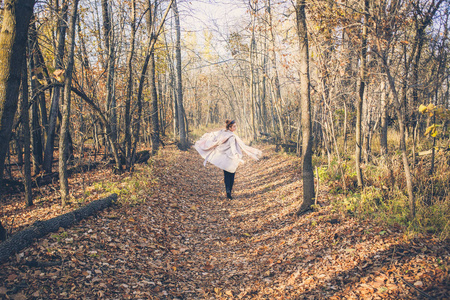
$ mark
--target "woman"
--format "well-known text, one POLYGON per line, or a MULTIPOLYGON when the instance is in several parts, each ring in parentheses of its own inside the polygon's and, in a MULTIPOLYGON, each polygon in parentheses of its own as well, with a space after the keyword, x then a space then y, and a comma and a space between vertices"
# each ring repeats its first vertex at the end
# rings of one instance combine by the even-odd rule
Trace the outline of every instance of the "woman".
POLYGON ((194 147, 204 159, 204 166, 208 162, 224 170, 224 178, 227 198, 231 200, 232 198, 231 194, 234 182, 235 172, 240 162, 244 162, 242 159, 242 152, 244 152, 252 158, 256 160, 263 154, 260 150, 247 146, 235 133, 237 126, 236 122, 233 120, 225 120, 226 125, 225 129, 209 133, 204 134, 200 140, 195 143, 194 147))

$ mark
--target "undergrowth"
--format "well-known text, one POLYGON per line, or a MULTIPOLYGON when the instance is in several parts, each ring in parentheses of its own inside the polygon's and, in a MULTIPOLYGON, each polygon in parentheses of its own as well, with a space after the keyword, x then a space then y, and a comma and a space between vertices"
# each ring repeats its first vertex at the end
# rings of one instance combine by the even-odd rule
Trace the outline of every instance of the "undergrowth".
POLYGON ((134 206, 145 202, 147 196, 151 195, 153 186, 158 183, 158 179, 154 172, 153 161, 151 158, 147 164, 136 165, 134 171, 126 175, 121 181, 117 182, 104 181, 95 183, 90 190, 85 193, 89 194, 94 193, 99 194, 102 198, 115 192, 118 196, 118 205, 125 205, 134 206))
POLYGON ((393 153, 388 161, 376 157, 368 164, 362 166, 364 186, 361 190, 357 185, 354 161, 353 157, 343 157, 340 167, 335 157, 328 166, 326 158, 315 156, 313 162, 317 169, 318 177, 322 184, 329 186, 329 193, 344 195, 343 199, 336 200, 333 204, 337 210, 364 219, 370 219, 381 224, 393 227, 401 227, 413 233, 431 233, 442 239, 450 238, 450 158, 448 153, 442 153, 436 156, 435 168, 433 174, 429 174, 430 166, 430 157, 425 156, 413 166, 411 165, 416 206, 416 216, 414 220, 409 220, 409 202, 406 190, 406 183, 401 156, 393 153))
POLYGON ((220 124, 209 124, 207 125, 200 125, 189 132, 189 138, 194 142, 201 138, 205 133, 214 131, 222 129, 224 126, 220 124))

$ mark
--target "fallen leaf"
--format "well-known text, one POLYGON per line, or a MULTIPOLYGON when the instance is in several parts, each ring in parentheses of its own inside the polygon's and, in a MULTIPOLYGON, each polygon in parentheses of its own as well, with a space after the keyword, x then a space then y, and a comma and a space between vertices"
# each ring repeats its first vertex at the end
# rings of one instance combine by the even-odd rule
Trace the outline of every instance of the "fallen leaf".
POLYGON ((7 289, 7 288, 3 286, 1 287, 0 288, 0 294, 5 295, 6 295, 8 290, 7 289))
POLYGON ((417 288, 423 287, 423 282, 421 281, 416 281, 414 284, 414 286, 419 287, 417 288))
POLYGON ((11 299, 16 300, 27 300, 26 294, 25 296, 23 293, 19 293, 14 295, 13 296, 12 294, 11 299))
POLYGON ((12 274, 8 276, 7 280, 10 281, 14 281, 18 276, 16 274, 12 274))

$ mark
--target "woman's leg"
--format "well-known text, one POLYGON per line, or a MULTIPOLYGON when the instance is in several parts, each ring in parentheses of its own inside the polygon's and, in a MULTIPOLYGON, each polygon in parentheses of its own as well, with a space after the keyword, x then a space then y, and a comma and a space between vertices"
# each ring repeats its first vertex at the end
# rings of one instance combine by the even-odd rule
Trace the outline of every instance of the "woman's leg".
POLYGON ((232 183, 232 177, 234 177, 234 173, 231 173, 224 170, 224 180, 226 189, 227 197, 227 198, 231 199, 232 183))
POLYGON ((235 173, 229 173, 230 175, 230 194, 233 188, 235 176, 235 173))
POLYGON ((229 180, 228 176, 229 178, 228 174, 229 174, 228 172, 224 170, 224 181, 227 194, 229 191, 229 180))

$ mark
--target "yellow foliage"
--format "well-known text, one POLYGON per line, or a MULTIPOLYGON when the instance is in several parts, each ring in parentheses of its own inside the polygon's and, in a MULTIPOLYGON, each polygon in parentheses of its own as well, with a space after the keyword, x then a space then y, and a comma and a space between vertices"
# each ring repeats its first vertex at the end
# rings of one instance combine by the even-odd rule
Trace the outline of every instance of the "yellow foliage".
POLYGON ((419 111, 420 113, 425 114, 427 110, 427 106, 426 106, 422 104, 419 106, 419 111))
POLYGON ((58 69, 53 72, 54 77, 57 81, 62 83, 63 81, 64 83, 64 76, 65 70, 59 69, 58 69))

